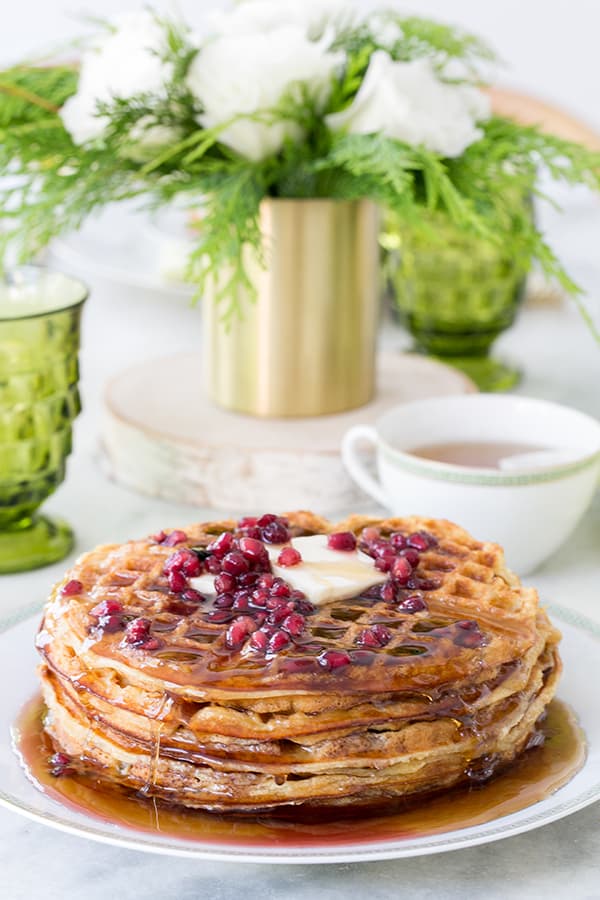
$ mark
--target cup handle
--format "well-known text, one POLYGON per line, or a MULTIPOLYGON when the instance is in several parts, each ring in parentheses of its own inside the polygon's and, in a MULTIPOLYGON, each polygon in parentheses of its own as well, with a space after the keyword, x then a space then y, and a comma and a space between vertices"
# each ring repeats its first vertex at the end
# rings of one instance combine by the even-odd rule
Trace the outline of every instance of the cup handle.
POLYGON ((350 428, 343 437, 341 447, 342 461, 353 480, 368 494, 384 507, 388 507, 388 500, 380 483, 370 474, 357 452, 356 446, 360 443, 368 443, 376 450, 378 440, 376 431, 373 427, 365 425, 359 425, 350 428))

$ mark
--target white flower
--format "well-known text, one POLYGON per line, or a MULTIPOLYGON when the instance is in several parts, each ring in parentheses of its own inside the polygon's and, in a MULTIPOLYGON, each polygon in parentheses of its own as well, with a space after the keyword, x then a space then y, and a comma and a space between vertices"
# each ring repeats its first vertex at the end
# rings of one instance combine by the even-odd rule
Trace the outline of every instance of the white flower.
POLYGON ((219 140, 247 158, 257 161, 277 152, 287 137, 298 139, 302 136, 300 126, 291 120, 278 119, 274 111, 283 96, 297 90, 299 99, 302 86, 319 109, 324 106, 330 94, 333 77, 344 61, 344 54, 327 52, 325 41, 317 42, 310 41, 300 26, 288 25, 272 29, 267 33, 239 34, 218 37, 208 43, 199 51, 188 72, 187 83, 191 92, 204 107, 198 121, 206 128, 223 125, 236 116, 243 117, 226 126, 219 136, 219 140), (250 117, 257 114, 261 120, 254 120, 250 117))
POLYGON ((379 133, 415 146, 421 145, 445 157, 458 157, 469 145, 481 138, 483 132, 475 125, 489 116, 489 107, 487 97, 473 85, 445 83, 439 79, 430 61, 424 58, 406 62, 394 62, 386 51, 379 50, 372 55, 368 69, 360 89, 349 107, 326 118, 328 126, 332 131, 345 131, 356 134, 379 133))
POLYGON ((336 30, 348 27, 355 21, 357 13, 351 0, 243 0, 230 10, 211 14, 211 21, 217 34, 243 34, 262 33, 288 25, 296 25, 302 28, 307 36, 313 40, 320 38, 329 26, 336 30))
POLYGON ((365 23, 370 33, 380 47, 387 49, 392 48, 403 36, 403 32, 401 27, 395 19, 389 13, 381 12, 376 12, 366 16, 365 23))
MULTIPOLYGON (((115 29, 98 41, 83 54, 77 92, 62 106, 61 115, 65 126, 77 145, 101 136, 108 122, 106 117, 97 115, 98 103, 110 103, 114 98, 128 99, 138 94, 146 92, 164 96, 166 85, 173 76, 173 66, 161 59, 165 44, 164 30, 151 13, 146 11, 124 14, 115 20, 115 29)), ((151 130, 145 129, 147 138, 151 130)))

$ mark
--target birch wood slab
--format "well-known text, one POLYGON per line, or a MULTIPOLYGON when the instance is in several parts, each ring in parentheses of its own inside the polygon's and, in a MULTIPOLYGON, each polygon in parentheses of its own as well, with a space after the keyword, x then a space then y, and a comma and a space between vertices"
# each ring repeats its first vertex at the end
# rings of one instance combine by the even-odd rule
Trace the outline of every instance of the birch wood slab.
POLYGON ((440 363, 414 354, 384 353, 379 356, 377 399, 360 409, 329 416, 297 419, 259 419, 215 408, 203 394, 200 355, 178 355, 145 362, 123 372, 109 383, 105 398, 102 427, 103 465, 110 477, 144 494, 203 507, 246 511, 271 509, 308 508, 324 513, 363 508, 368 501, 343 468, 338 450, 342 435, 351 425, 373 422, 394 405, 414 399, 476 391, 474 385, 463 374, 440 363))

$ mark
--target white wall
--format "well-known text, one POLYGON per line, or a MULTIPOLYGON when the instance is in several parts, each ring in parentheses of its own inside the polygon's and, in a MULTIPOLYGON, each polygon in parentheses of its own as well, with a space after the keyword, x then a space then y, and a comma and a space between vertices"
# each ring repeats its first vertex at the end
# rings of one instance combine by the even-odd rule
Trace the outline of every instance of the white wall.
MULTIPOLYGON (((457 23, 478 33, 490 42, 508 65, 499 78, 505 84, 521 88, 562 105, 600 129, 600 0, 409 0, 401 4, 383 0, 380 4, 364 0, 365 6, 388 5, 457 23)), ((2 27, 0 34, 0 64, 12 61, 81 33, 82 27, 76 16, 82 12, 97 16, 107 16, 142 3, 125 0, 0 0, 2 27)), ((222 0, 156 0, 153 4, 157 9, 177 9, 189 20, 197 19, 206 8, 223 5, 222 0)))

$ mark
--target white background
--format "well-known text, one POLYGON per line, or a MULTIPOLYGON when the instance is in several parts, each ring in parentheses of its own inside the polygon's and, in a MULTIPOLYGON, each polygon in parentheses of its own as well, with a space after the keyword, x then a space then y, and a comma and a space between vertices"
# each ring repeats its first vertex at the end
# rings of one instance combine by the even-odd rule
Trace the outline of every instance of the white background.
MULTIPOLYGON (((404 11, 416 12, 459 24, 485 37, 507 64, 498 77, 503 84, 521 88, 536 95, 559 104, 600 129, 600 0, 418 0, 400 4, 384 0, 376 4, 364 0, 363 6, 395 6, 404 11)), ((5 63, 65 41, 66 37, 80 35, 83 26, 77 15, 107 16, 142 5, 134 0, 0 0, 2 27, 0 31, 0 62, 5 63)), ((189 22, 198 22, 205 10, 225 4, 220 0, 156 0, 152 5, 159 9, 180 11, 189 22)))

